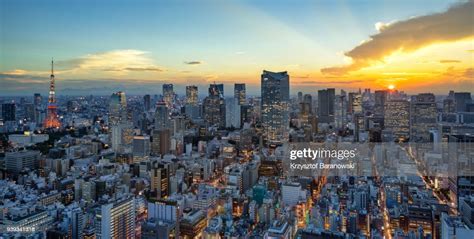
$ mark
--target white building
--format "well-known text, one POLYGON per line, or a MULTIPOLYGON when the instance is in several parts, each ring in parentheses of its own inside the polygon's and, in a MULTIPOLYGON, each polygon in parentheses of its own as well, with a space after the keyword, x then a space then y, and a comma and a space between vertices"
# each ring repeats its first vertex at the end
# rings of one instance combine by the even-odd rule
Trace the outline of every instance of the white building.
POLYGON ((282 186, 282 202, 283 202, 285 206, 291 206, 289 207, 295 206, 298 202, 302 201, 306 201, 306 191, 302 189, 300 183, 294 182, 287 182, 289 183, 284 183, 282 186))
POLYGON ((226 106, 225 113, 226 127, 229 127, 240 128, 241 124, 241 107, 239 103, 239 100, 235 98, 227 98, 225 101, 226 106))

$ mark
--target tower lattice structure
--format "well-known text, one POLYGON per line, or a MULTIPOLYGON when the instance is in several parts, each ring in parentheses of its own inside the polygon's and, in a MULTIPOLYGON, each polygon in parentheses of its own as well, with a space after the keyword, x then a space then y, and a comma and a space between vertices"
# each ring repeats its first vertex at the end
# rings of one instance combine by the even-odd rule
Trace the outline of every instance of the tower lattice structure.
POLYGON ((51 67, 50 84, 48 102, 47 111, 47 115, 44 121, 44 128, 58 128, 62 125, 61 124, 58 117, 57 110, 55 91, 55 84, 54 65, 54 61, 51 61, 51 67))

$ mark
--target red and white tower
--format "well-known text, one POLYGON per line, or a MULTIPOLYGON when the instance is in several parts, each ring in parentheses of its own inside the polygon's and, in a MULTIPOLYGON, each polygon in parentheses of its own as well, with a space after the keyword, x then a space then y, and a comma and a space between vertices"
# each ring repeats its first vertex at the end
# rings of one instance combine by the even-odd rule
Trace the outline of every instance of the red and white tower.
POLYGON ((52 60, 51 65, 50 86, 48 101, 47 111, 47 115, 44 122, 44 128, 59 128, 61 124, 58 118, 57 111, 56 99, 55 94, 55 84, 54 67, 54 63, 52 60))

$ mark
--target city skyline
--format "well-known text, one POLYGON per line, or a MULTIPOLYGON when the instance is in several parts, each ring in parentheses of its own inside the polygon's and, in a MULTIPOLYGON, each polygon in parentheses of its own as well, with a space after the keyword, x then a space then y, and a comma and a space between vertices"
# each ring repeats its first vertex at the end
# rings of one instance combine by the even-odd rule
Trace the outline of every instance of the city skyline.
POLYGON ((197 3, 159 1, 129 4, 125 2, 110 4, 105 1, 91 7, 82 4, 68 5, 53 1, 34 2, 26 1, 2 1, 2 49, 0 57, 1 95, 29 95, 35 92, 45 93, 49 83, 48 63, 53 56, 57 62, 56 73, 58 95, 108 94, 121 90, 131 94, 155 94, 161 91, 161 84, 174 83, 177 93, 184 94, 186 85, 196 85, 203 90, 213 82, 225 84, 228 93, 235 82, 248 84, 248 95, 258 95, 259 77, 262 70, 287 71, 291 78, 291 95, 297 92, 316 93, 318 89, 330 88, 354 90, 359 88, 386 89, 391 85, 410 94, 423 93, 429 86, 429 92, 445 95, 447 86, 456 91, 472 91, 473 65, 473 31, 469 23, 474 1, 450 1, 405 3, 393 2, 362 3, 344 2, 302 2, 296 5, 284 1, 274 2, 218 2, 208 1, 197 3), (62 13, 43 17, 44 11, 62 13), (276 14, 284 10, 286 14, 276 14))
POLYGON ((418 0, 414 1, 274 0, 98 0, 0 0, 0 238, 53 239, 237 239, 322 239, 431 239, 474 238, 474 0, 448 1, 418 0))

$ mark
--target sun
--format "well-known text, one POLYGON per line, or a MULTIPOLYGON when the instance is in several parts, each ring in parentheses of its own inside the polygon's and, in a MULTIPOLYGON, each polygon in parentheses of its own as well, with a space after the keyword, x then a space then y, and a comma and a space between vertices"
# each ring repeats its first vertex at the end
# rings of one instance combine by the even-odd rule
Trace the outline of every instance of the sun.
POLYGON ((388 86, 389 91, 390 90, 394 90, 395 89, 395 85, 391 84, 389 85, 388 86))

